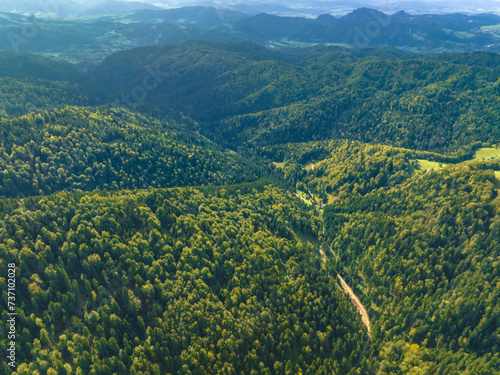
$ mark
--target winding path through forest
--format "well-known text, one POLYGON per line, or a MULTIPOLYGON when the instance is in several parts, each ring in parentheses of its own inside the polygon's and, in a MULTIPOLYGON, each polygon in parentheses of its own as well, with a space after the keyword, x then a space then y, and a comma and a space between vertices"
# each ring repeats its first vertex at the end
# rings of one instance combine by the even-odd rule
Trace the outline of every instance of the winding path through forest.
POLYGON ((353 304, 358 310, 361 316, 363 324, 367 327, 368 335, 368 336, 370 340, 372 339, 370 327, 370 323, 368 315, 366 310, 359 300, 350 287, 341 276, 337 274, 338 278, 340 279, 341 285, 343 289, 350 297, 353 304))
MULTIPOLYGON (((353 304, 357 309, 361 316, 362 322, 367 328, 368 336, 363 349, 360 355, 358 362, 356 366, 360 363, 368 347, 369 342, 372 340, 369 317, 367 312, 365 308, 353 291, 350 287, 338 273, 337 276, 339 278, 341 286, 345 293, 349 295, 353 304)), ((319 251, 323 262, 326 262, 326 255, 323 249, 322 244, 319 251)))

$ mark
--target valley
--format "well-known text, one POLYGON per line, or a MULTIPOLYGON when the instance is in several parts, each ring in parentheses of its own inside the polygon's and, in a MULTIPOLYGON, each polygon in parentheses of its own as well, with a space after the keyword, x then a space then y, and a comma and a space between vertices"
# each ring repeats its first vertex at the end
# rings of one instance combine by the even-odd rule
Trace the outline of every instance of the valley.
MULTIPOLYGON (((39 24, 38 33, 13 52, 8 45, 8 32, 21 32, 29 18, 11 12, 0 16, 0 285, 3 320, 8 320, 8 269, 16 269, 16 369, 1 361, 0 373, 20 375, 45 374, 186 374, 345 374, 401 375, 406 374, 497 374, 500 370, 500 267, 500 59, 495 46, 497 15, 414 15, 398 11, 366 47, 353 44, 353 31, 381 14, 364 8, 340 17, 282 17, 200 7, 137 10, 132 2, 127 13, 88 14, 70 19, 52 17, 39 24), (428 29, 439 30, 430 38, 428 29)), ((0 325, 0 350, 7 353, 9 325, 0 325)))

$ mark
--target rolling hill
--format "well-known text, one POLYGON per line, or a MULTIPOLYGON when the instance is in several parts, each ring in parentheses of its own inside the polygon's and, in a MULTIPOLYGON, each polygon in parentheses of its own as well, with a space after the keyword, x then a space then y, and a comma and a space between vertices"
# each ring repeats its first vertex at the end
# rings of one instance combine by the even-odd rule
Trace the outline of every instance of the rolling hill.
MULTIPOLYGON (((208 7, 162 12, 153 10, 69 21, 51 19, 40 28, 53 40, 29 40, 44 52, 44 43, 52 43, 66 59, 69 45, 82 55, 92 50, 104 60, 73 65, 34 54, 10 52, 0 53, 0 288, 3 323, 0 327, 0 352, 9 354, 11 362, 1 361, 1 374, 224 374, 309 375, 497 374, 500 370, 500 272, 500 180, 499 55, 491 52, 412 54, 398 49, 360 48, 320 45, 301 48, 268 48, 253 42, 225 43, 198 41, 134 48, 141 43, 152 43, 149 30, 165 27, 187 40, 193 31, 243 40, 249 35, 311 35, 340 27, 349 32, 380 15, 364 8, 343 18, 293 19, 262 15, 251 18, 230 12, 216 16, 208 7), (180 17, 197 19, 199 24, 188 29, 180 17), (126 23, 126 17, 142 17, 150 21, 126 23), (136 43, 122 36, 136 30, 136 43), (102 46, 109 41, 117 43, 112 52, 102 46), (89 32, 96 37, 81 46, 89 32), (57 35, 67 35, 57 47, 57 35)), ((466 34, 496 19, 492 16, 412 16, 398 12, 382 31, 382 43, 406 43, 408 28, 446 27, 466 34)), ((10 15, 0 18, 2 30, 22 30, 23 17, 10 15)), ((445 32, 435 36, 452 44, 462 37, 445 32)), ((416 50, 435 42, 417 39, 416 50)))
MULTIPOLYGON (((428 151, 459 152, 470 158, 477 142, 500 142, 498 110, 498 86, 500 75, 497 69, 438 61, 434 61, 433 55, 421 58, 397 57, 360 57, 333 50, 314 52, 301 57, 299 62, 259 46, 246 43, 232 44, 220 44, 204 42, 187 42, 180 45, 146 48, 122 52, 106 59, 89 71, 88 81, 105 101, 119 100, 133 91, 152 70, 160 73, 162 82, 143 98, 145 109, 152 106, 183 114, 197 122, 202 133, 234 149, 268 145, 276 143, 313 141, 331 139, 352 139, 428 151)), ((140 106, 142 102, 133 103, 140 106)))

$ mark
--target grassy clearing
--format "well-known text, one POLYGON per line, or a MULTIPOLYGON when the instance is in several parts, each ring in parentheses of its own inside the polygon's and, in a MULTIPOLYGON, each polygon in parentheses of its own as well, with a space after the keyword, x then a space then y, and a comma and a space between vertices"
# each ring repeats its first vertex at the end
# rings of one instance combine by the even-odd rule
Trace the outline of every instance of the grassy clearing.
POLYGON ((486 33, 499 34, 500 32, 500 25, 499 24, 495 25, 483 26, 480 28, 481 32, 486 33))
POLYGON ((497 159, 500 159, 500 149, 498 148, 481 148, 476 151, 474 158, 474 160, 485 160, 489 159, 493 157, 497 159))
MULTIPOLYGON (((500 148, 495 148, 489 147, 487 148, 482 148, 477 150, 472 160, 480 161, 489 160, 493 157, 496 160, 500 160, 500 148)), ((417 159, 419 166, 416 172, 420 174, 424 173, 428 170, 438 170, 447 167, 447 164, 423 159, 417 159)))
POLYGON ((448 164, 421 159, 416 159, 419 163, 419 169, 418 169, 422 174, 422 172, 426 172, 428 170, 437 170, 445 168, 448 164))
POLYGON ((500 182, 500 171, 495 171, 494 174, 495 172, 495 176, 500 182))
POLYGON ((283 169, 285 165, 285 163, 281 163, 273 162, 274 166, 279 168, 283 169))
POLYGON ((471 33, 467 32, 463 32, 457 31, 453 33, 460 38, 468 38, 468 39, 472 38, 476 36, 476 34, 471 33))
MULTIPOLYGON (((317 196, 309 192, 305 192, 300 190, 297 190, 296 195, 298 197, 308 204, 309 205, 315 205, 313 204, 319 205, 323 203, 323 201, 317 196)), ((332 203, 335 202, 335 199, 332 199, 332 203)))
POLYGON ((312 244, 319 247, 320 243, 318 238, 302 232, 298 231, 296 232, 295 233, 295 237, 298 242, 301 242, 305 244, 312 244))

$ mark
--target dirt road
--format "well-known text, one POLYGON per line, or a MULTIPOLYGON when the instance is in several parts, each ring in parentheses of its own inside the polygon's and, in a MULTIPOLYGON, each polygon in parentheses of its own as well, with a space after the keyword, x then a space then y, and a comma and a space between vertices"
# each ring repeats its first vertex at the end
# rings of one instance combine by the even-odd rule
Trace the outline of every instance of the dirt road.
POLYGON ((343 289, 350 297, 353 304, 358 310, 361 316, 363 324, 367 327, 368 335, 368 336, 370 340, 372 339, 370 327, 370 323, 368 315, 365 308, 364 307, 359 300, 350 287, 344 280, 341 276, 337 274, 337 275, 340 280, 343 289))
MULTIPOLYGON (((358 298, 350 287, 341 276, 337 274, 341 284, 342 288, 350 297, 353 304, 357 309, 362 319, 362 323, 367 327, 368 335, 370 342, 372 338, 371 334, 369 317, 365 308, 361 303, 358 298)), ((326 262, 326 256, 321 245, 319 251, 323 262, 326 262)))

